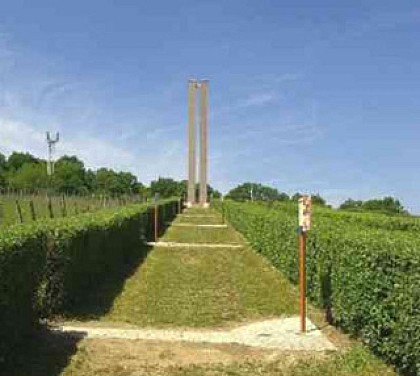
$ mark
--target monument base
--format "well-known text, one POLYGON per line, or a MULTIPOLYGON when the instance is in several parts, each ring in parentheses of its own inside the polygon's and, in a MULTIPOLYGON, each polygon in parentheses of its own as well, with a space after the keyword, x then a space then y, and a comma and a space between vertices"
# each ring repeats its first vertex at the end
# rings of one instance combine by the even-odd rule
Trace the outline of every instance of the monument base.
POLYGON ((208 208, 210 207, 210 204, 208 203, 196 203, 186 202, 185 204, 186 208, 191 208, 195 207, 208 208))

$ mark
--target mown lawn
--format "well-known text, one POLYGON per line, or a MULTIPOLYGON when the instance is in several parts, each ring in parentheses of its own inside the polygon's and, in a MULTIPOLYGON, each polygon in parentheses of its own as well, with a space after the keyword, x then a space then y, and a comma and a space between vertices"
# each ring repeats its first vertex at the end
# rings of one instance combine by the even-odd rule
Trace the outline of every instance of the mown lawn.
MULTIPOLYGON (((141 353, 137 354, 136 350, 126 351, 122 348, 118 348, 119 344, 114 342, 108 347, 103 344, 98 348, 95 343, 88 342, 81 345, 78 353, 73 359, 64 375, 105 376, 105 375, 122 376, 134 375, 139 376, 153 375, 160 376, 254 376, 259 375, 268 376, 392 376, 396 373, 373 356, 364 348, 358 345, 347 352, 324 355, 294 355, 289 353, 273 355, 276 359, 263 361, 255 360, 255 356, 249 357, 250 350, 235 349, 236 356, 230 357, 238 360, 231 362, 208 362, 199 359, 193 360, 194 352, 184 350, 180 355, 174 344, 172 349, 164 348, 154 354, 149 354, 147 361, 141 353), (181 359, 175 359, 181 355, 190 358, 193 363, 189 364, 181 359)), ((155 344, 148 344, 148 348, 140 347, 140 351, 149 351, 155 344)), ((220 349, 218 355, 224 360, 226 354, 220 349)), ((204 355, 196 352, 197 356, 204 355)), ((206 349, 211 354, 211 349, 206 349)))
POLYGON ((272 316, 296 314, 297 303, 297 295, 285 279, 272 269, 257 255, 245 248, 241 249, 156 248, 150 254, 146 261, 134 275, 127 281, 121 294, 115 301, 111 311, 100 320, 124 322, 142 326, 148 325, 159 326, 163 325, 201 327, 218 326, 233 322, 272 316))
POLYGON ((225 244, 229 244, 244 243, 240 235, 229 228, 196 227, 174 227, 176 226, 170 228, 161 240, 169 242, 194 243, 202 243, 225 244))
POLYGON ((193 215, 189 216, 179 216, 174 222, 175 224, 179 223, 198 224, 223 224, 223 220, 222 219, 219 215, 203 216, 198 216, 193 215))
POLYGON ((239 235, 232 228, 211 228, 171 227, 161 240, 191 243, 235 243, 244 244, 243 248, 234 249, 228 248, 153 248, 146 260, 126 283, 119 297, 115 300, 110 312, 101 318, 102 321, 124 322, 141 326, 183 326, 198 327, 221 326, 229 323, 266 317, 297 314, 297 294, 290 284, 261 257, 246 246, 239 235))

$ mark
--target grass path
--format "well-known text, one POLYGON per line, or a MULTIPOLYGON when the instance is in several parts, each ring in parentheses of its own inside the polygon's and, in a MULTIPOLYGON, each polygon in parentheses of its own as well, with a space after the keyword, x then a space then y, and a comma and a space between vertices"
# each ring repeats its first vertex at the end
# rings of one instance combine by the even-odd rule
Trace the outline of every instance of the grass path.
MULTIPOLYGON (((121 294, 115 301, 111 311, 100 320, 104 321, 124 322, 140 326, 180 326, 203 327, 226 325, 233 322, 284 315, 288 316, 296 314, 296 293, 289 283, 261 257, 248 248, 240 236, 231 228, 201 228, 171 227, 161 240, 190 243, 243 244, 242 248, 233 249, 225 248, 175 248, 157 247, 152 250, 147 259, 132 277, 127 281, 121 294)), ((215 222, 220 219, 217 213, 214 213, 215 222)), ((181 217, 176 222, 185 222, 185 218, 181 217)), ((196 222, 201 222, 204 218, 194 218, 196 222)))

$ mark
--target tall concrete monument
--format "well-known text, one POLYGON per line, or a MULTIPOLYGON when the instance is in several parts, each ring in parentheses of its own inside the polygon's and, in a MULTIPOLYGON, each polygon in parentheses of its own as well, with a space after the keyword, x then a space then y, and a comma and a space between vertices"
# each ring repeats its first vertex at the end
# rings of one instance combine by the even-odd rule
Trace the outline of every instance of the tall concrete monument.
POLYGON ((208 160, 207 156, 208 152, 208 80, 202 80, 190 79, 188 85, 188 115, 189 119, 188 124, 188 176, 187 199, 187 206, 199 205, 204 207, 208 207, 208 195, 207 191, 208 169, 208 160), (196 188, 197 156, 196 109, 196 100, 197 92, 200 92, 199 135, 199 154, 200 158, 198 166, 199 168, 199 196, 197 201, 196 188))

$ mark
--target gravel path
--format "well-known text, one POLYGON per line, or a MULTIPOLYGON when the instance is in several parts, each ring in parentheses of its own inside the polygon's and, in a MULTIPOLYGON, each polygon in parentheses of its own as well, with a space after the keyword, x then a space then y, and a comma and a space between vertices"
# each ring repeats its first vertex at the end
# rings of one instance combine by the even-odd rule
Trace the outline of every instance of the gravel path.
POLYGON ((190 227, 209 228, 226 228, 229 227, 225 224, 201 224, 183 223, 172 223, 172 227, 190 227))
POLYGON ((215 219, 219 217, 213 215, 197 214, 181 214, 180 217, 187 218, 210 218, 215 219))
POLYGON ((239 244, 226 244, 204 243, 187 243, 171 242, 167 242, 159 241, 157 242, 148 242, 147 245, 155 247, 168 247, 195 248, 243 248, 244 246, 245 245, 239 244))
POLYGON ((291 318, 287 318, 267 320, 253 323, 229 330, 195 330, 173 329, 169 330, 161 329, 122 329, 75 326, 63 326, 54 330, 72 336, 79 337, 103 339, 118 339, 137 340, 135 339, 170 341, 183 341, 199 343, 230 344, 237 344, 254 347, 285 350, 304 351, 315 351, 336 350, 336 347, 324 336, 321 331, 314 326, 310 320, 307 321, 308 332, 304 334, 299 333, 299 318, 295 317, 291 318))

